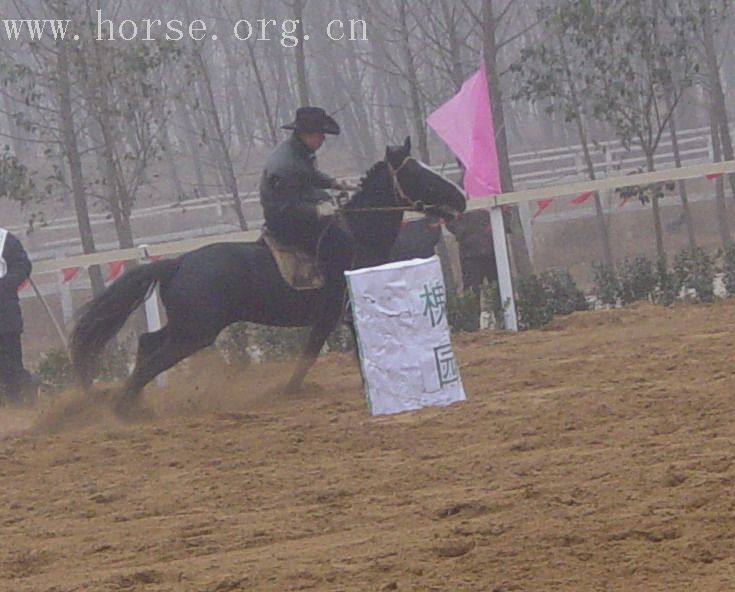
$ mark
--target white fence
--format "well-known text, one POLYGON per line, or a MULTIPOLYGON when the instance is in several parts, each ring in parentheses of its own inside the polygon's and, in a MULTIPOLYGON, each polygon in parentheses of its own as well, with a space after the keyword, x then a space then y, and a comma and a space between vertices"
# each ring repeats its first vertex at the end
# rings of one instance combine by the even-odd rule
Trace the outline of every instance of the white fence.
MULTIPOLYGON (((137 225, 150 227, 137 234, 136 243, 161 243, 230 232, 239 230, 230 206, 230 194, 219 194, 173 203, 135 209, 131 215, 134 231, 137 225), (178 216, 181 220, 180 227, 164 232, 160 231, 178 216), (198 215, 202 221, 187 229, 185 218, 190 220, 198 215)), ((580 144, 513 154, 510 158, 515 188, 528 189, 558 185, 588 178, 580 144)), ((30 241, 40 243, 30 249, 34 260, 56 257, 60 253, 69 254, 81 252, 76 217, 62 217, 38 228, 30 241)), ((645 168, 645 158, 639 149, 628 150, 617 141, 606 141, 593 144, 592 155, 596 177, 601 178, 645 168)), ((709 128, 695 128, 679 131, 678 138, 683 165, 713 162, 709 128)), ((107 234, 108 238, 99 241, 97 247, 103 251, 115 248, 110 216, 103 211, 89 215, 96 236, 107 234)), ((262 223, 262 214, 257 193, 248 192, 241 195, 241 200, 250 228, 258 228, 262 223)), ((674 157, 670 138, 664 136, 655 162, 657 167, 669 168, 674 166, 674 157)), ((459 175, 458 167, 454 164, 434 167, 448 176, 459 175)), ((539 218, 538 223, 552 221, 547 218, 539 218)), ((19 227, 10 230, 21 232, 25 228, 19 227)))

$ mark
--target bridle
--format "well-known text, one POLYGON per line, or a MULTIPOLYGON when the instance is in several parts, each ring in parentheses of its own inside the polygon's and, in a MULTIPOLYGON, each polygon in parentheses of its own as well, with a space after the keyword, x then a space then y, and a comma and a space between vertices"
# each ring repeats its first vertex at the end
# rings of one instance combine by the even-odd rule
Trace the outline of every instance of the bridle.
POLYGON ((410 156, 406 156, 398 167, 394 167, 386 156, 385 162, 391 179, 394 200, 400 205, 383 207, 363 208, 351 208, 342 211, 355 212, 405 211, 427 211, 439 206, 425 206, 421 200, 412 200, 405 192, 402 187, 398 178, 398 173, 411 161, 415 162, 415 158, 410 156), (421 208, 418 207, 421 203, 421 208))
POLYGON ((393 191, 394 197, 399 203, 402 202, 405 204, 404 209, 414 209, 416 206, 416 201, 410 199, 401 186, 398 178, 398 174, 405 166, 410 161, 415 161, 414 157, 406 156, 398 167, 394 168, 387 156, 385 162, 386 162, 393 186, 393 191))

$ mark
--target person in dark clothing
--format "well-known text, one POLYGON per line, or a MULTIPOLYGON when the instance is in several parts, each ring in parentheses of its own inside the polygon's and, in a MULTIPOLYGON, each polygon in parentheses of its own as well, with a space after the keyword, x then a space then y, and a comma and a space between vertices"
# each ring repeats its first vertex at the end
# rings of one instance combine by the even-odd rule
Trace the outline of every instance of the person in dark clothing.
POLYGON ((399 261, 417 258, 428 258, 434 255, 436 246, 441 238, 441 221, 433 216, 428 215, 419 219, 407 221, 402 225, 398 235, 390 253, 390 261, 399 261))
POLYGON ((326 134, 338 135, 340 131, 339 125, 320 108, 306 107, 298 109, 295 121, 284 125, 283 129, 293 130, 293 134, 278 146, 269 158, 262 175, 260 185, 261 204, 263 208, 267 228, 282 242, 295 245, 313 253, 315 249, 315 241, 323 228, 320 218, 324 217, 318 207, 331 199, 324 189, 343 189, 342 184, 317 169, 315 152, 323 145, 326 134))
POLYGON ((260 181, 260 197, 267 229, 281 243, 296 247, 317 257, 329 286, 344 291, 346 286, 342 272, 351 265, 355 250, 353 240, 347 233, 333 223, 331 201, 326 189, 347 190, 352 188, 321 172, 317 167, 315 154, 322 145, 327 134, 338 135, 341 127, 323 109, 316 107, 302 107, 297 110, 295 120, 281 128, 293 131, 292 135, 278 146, 267 161, 260 181))
POLYGON ((20 241, 10 231, 0 228, 0 386, 2 397, 11 402, 19 402, 25 388, 31 384, 30 374, 24 369, 22 356, 21 335, 23 328, 23 322, 17 288, 30 276, 32 265, 20 241))
POLYGON ((447 228, 456 238, 458 243, 464 288, 472 290, 479 295, 482 283, 486 278, 489 284, 497 280, 497 273, 490 219, 490 213, 484 209, 466 211, 447 224, 447 228))

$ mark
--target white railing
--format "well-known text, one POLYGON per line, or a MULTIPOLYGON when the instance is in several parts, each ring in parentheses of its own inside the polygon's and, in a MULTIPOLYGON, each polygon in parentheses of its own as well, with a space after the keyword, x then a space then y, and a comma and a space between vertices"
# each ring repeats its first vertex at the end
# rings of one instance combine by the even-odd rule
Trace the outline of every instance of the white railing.
MULTIPOLYGON (((715 163, 701 164, 646 173, 611 177, 590 181, 580 181, 554 186, 523 190, 470 200, 468 209, 478 209, 509 204, 516 204, 543 199, 574 195, 592 191, 604 191, 630 185, 643 185, 665 181, 672 181, 695 178, 721 173, 726 174, 735 173, 735 160, 715 163)), ((85 267, 123 260, 141 259, 146 254, 152 256, 163 256, 181 253, 212 243, 226 241, 245 241, 256 240, 261 235, 258 229, 163 243, 143 245, 137 248, 114 250, 34 262, 34 273, 50 273, 73 267, 85 267)), ((409 217, 415 217, 419 214, 408 214, 409 217)))
MULTIPOLYGON (((587 178, 586 168, 583 162, 581 145, 575 145, 517 153, 510 156, 515 186, 520 190, 566 183, 587 178)), ((194 229, 137 237, 136 242, 156 243, 179 238, 192 238, 204 234, 219 234, 226 225, 222 223, 223 212, 230 206, 231 194, 218 194, 179 202, 134 209, 131 220, 148 220, 156 216, 168 216, 174 212, 200 212, 216 209, 216 223, 194 229)), ((599 178, 645 168, 645 157, 639 149, 628 150, 616 140, 595 143, 592 152, 595 174, 599 178)), ((44 241, 43 248, 33 250, 33 259, 49 258, 59 251, 75 252, 81 249, 76 218, 67 215, 37 229, 38 234, 56 231, 68 231, 72 236, 44 241)), ((693 128, 679 131, 677 136, 683 164, 695 164, 713 161, 709 128, 693 128)), ((255 209, 256 215, 249 218, 250 228, 258 228, 262 223, 258 192, 246 192, 241 195, 241 202, 244 206, 255 209)), ((674 158, 670 137, 664 137, 655 160, 657 167, 673 166, 674 158)), ((89 214, 93 226, 111 226, 113 222, 105 211, 89 214)), ((458 167, 454 163, 433 167, 450 176, 459 174, 458 167)), ((113 246, 112 242, 101 242, 98 247, 105 249, 113 246)), ((24 227, 10 227, 11 231, 22 232, 24 227)))

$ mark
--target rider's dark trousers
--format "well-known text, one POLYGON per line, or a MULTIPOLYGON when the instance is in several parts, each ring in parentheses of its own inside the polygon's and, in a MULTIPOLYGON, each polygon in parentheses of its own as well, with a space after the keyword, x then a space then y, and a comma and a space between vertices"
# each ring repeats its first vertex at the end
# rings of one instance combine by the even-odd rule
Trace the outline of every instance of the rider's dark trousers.
POLYGON ((4 397, 10 400, 19 400, 23 389, 29 381, 29 375, 23 366, 21 339, 21 332, 11 332, 9 333, 0 333, 0 399, 4 397))
POLYGON ((313 206, 289 208, 275 216, 269 216, 266 221, 267 226, 280 242, 296 246, 307 252, 317 255, 328 287, 338 291, 340 295, 344 294, 346 287, 344 271, 350 269, 355 252, 355 246, 352 237, 334 223, 332 218, 319 218, 313 206))

